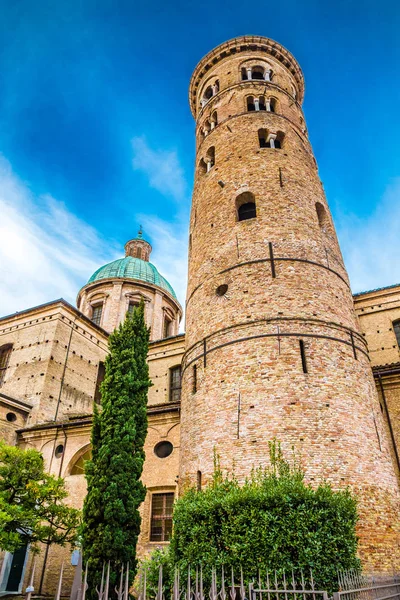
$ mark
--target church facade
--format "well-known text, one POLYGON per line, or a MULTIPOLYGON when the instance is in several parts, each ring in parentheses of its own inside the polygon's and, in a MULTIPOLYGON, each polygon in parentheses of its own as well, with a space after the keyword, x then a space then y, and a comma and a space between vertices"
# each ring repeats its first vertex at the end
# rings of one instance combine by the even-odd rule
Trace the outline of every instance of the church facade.
MULTIPOLYGON (((400 338, 400 284, 352 296, 330 212, 319 177, 301 106, 304 93, 303 73, 293 56, 279 44, 263 37, 246 36, 221 44, 200 60, 190 83, 190 106, 196 122, 196 168, 189 236, 189 275, 186 306, 186 334, 178 333, 183 311, 171 286, 150 261, 151 247, 141 233, 125 245, 125 257, 99 268, 78 293, 76 308, 62 299, 0 318, 0 435, 7 443, 40 449, 50 472, 65 478, 71 505, 81 508, 85 494, 84 462, 90 457, 90 433, 93 402, 101 404, 99 386, 103 377, 108 335, 143 298, 146 318, 151 334, 148 360, 151 381, 148 406, 149 427, 143 478, 148 493, 142 507, 141 555, 168 543, 172 528, 172 508, 181 484, 189 481, 201 489, 212 475, 214 446, 220 455, 222 468, 234 469, 240 480, 254 467, 268 463, 268 441, 276 437, 286 450, 294 447, 303 460, 307 480, 315 484, 325 478, 336 488, 350 486, 359 496, 360 555, 367 572, 386 572, 399 568, 400 338)), ((0 594, 19 594, 26 586, 32 564, 28 547, 13 555, 5 552, 0 573, 0 594)), ((61 562, 69 563, 70 549, 52 547, 38 556, 35 574, 35 594, 54 594, 61 562)), ((67 595, 74 567, 67 564, 64 590, 67 595)))

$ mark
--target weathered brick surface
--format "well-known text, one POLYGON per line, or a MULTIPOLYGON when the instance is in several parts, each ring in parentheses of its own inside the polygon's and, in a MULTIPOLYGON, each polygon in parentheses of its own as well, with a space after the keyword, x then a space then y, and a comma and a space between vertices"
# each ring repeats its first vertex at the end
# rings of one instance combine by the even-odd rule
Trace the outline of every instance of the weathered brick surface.
POLYGON ((325 479, 338 488, 348 485, 359 493, 361 517, 359 527, 361 557, 367 569, 387 570, 399 564, 398 547, 399 533, 398 514, 399 502, 398 485, 364 339, 359 330, 348 280, 334 228, 304 124, 304 119, 298 99, 302 98, 302 81, 296 61, 286 53, 284 65, 279 59, 279 44, 272 54, 269 40, 246 38, 216 49, 197 66, 191 85, 192 109, 197 119, 197 156, 190 228, 190 244, 183 385, 180 478, 195 481, 199 470, 205 482, 213 470, 213 449, 219 451, 222 467, 233 468, 241 481, 256 466, 268 463, 268 441, 276 436, 288 453, 292 447, 301 455, 308 481, 317 483, 325 479), (235 201, 241 192, 251 192, 256 197, 257 219, 237 222, 235 201), (274 81, 240 81, 240 68, 247 63, 272 67, 274 81), (277 98, 277 112, 246 112, 247 95, 277 98), (285 134, 282 149, 259 148, 258 129, 285 134), (218 78, 220 91, 201 109, 203 90, 218 78), (210 147, 215 147, 215 164, 207 174, 199 161, 206 160, 210 147), (219 123, 203 140, 202 129, 205 122, 211 120, 216 109, 219 123), (298 340, 304 341, 308 373, 303 372, 298 340), (217 296, 216 287, 228 284, 226 296, 217 296), (193 365, 197 366, 197 392, 193 393, 193 365), (316 202, 321 204, 326 214, 319 220, 316 202), (275 274, 271 266, 270 243, 273 249, 275 274))

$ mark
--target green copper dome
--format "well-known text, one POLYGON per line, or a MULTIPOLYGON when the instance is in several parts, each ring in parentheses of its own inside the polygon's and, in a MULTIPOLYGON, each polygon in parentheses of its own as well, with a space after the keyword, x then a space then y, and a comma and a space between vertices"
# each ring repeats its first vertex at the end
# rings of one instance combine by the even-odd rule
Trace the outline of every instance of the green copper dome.
POLYGON ((176 295, 172 287, 166 279, 161 275, 153 264, 147 261, 131 256, 127 256, 124 258, 118 259, 99 268, 89 279, 88 284, 96 282, 100 280, 112 278, 132 279, 155 285, 167 291, 176 299, 176 295))

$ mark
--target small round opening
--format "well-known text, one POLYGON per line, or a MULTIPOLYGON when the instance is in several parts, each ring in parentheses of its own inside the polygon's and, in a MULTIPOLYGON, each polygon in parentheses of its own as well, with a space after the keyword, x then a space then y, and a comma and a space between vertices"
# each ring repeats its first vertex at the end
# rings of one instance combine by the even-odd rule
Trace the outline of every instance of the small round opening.
POLYGON ((219 296, 224 296, 228 290, 228 286, 227 284, 223 284, 219 286, 218 286, 216 290, 216 295, 219 296))
POLYGON ((171 442, 167 441, 162 441, 157 444, 154 448, 154 452, 158 458, 165 458, 169 456, 172 452, 173 450, 173 446, 171 442))
POLYGON ((64 451, 64 446, 61 444, 57 446, 55 450, 55 457, 58 458, 59 458, 63 455, 64 451))
POLYGON ((12 412, 10 412, 6 414, 6 418, 8 422, 15 422, 17 418, 16 414, 12 412))

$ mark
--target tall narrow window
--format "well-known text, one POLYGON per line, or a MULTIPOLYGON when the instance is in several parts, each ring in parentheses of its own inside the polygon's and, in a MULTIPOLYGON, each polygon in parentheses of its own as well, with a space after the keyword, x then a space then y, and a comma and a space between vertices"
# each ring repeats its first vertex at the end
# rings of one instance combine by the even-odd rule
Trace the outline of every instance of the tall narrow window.
POLYGON ((164 317, 163 326, 163 338, 167 338, 171 336, 172 334, 172 320, 167 317, 169 316, 165 315, 164 317))
POLYGON ((139 306, 139 302, 135 301, 130 301, 128 305, 128 310, 126 311, 130 314, 132 314, 135 308, 139 306))
POLYGON ((100 404, 101 404, 101 399, 100 386, 103 380, 104 380, 105 372, 105 363, 100 361, 99 364, 98 368, 96 384, 94 398, 95 403, 100 404))
POLYGON ((180 401, 181 395, 181 367, 180 365, 170 369, 170 381, 169 398, 171 402, 175 402, 180 401))
POLYGON ((101 321, 103 306, 103 304, 99 304, 92 307, 92 319, 91 317, 92 322, 96 324, 96 325, 100 325, 101 321))
POLYGON ((199 469, 197 472, 197 491, 201 491, 202 485, 202 473, 199 469))
POLYGON ((192 392, 194 395, 197 391, 197 365, 193 365, 193 373, 192 388, 192 392))
POLYGON ((264 129, 259 129, 258 132, 259 144, 260 148, 266 148, 270 146, 268 146, 267 137, 267 131, 264 129))
POLYGON ((306 358, 304 341, 303 340, 299 340, 300 351, 301 357, 302 367, 303 373, 308 373, 307 363, 306 358))
POLYGON ((242 80, 247 80, 248 78, 247 73, 247 69, 244 67, 242 67, 241 70, 241 76, 242 80))
POLYGON ((206 164, 206 168, 207 172, 209 172, 215 164, 215 147, 213 146, 208 149, 205 160, 206 164))
POLYGON ((255 199, 253 194, 249 192, 244 192, 236 198, 237 220, 240 221, 256 218, 256 206, 255 199))
POLYGON ((261 111, 265 111, 266 109, 266 105, 265 98, 264 96, 260 96, 259 99, 259 110, 261 111))
POLYGON ((248 98, 247 96, 247 111, 255 111, 256 109, 254 101, 254 97, 253 96, 249 96, 248 98))
POLYGON ((174 493, 159 493, 155 494, 152 494, 151 519, 150 541, 161 542, 169 541, 172 533, 172 518, 174 497, 174 493))
POLYGON ((0 348, 0 386, 3 384, 8 366, 10 357, 12 350, 12 344, 8 344, 1 347, 0 348))
POLYGON ((396 336, 397 343, 400 349, 400 320, 393 322, 393 329, 396 336))
POLYGON ((252 68, 252 79, 261 80, 265 79, 264 78, 264 68, 260 66, 256 66, 252 68))

